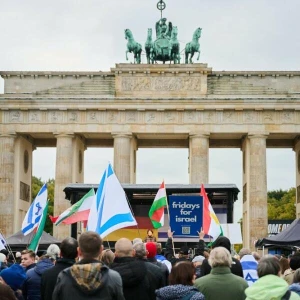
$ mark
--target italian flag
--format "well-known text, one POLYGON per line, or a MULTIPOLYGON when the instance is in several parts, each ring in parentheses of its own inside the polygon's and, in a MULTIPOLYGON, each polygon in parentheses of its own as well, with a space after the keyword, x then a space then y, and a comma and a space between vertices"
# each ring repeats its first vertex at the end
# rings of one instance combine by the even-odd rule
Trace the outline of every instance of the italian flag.
POLYGON ((203 183, 201 186, 201 192, 200 194, 203 198, 203 229, 204 233, 210 236, 214 239, 221 235, 222 236, 223 235, 223 231, 218 219, 211 205, 205 190, 203 183))
MULTIPOLYGON (((81 221, 87 221, 93 201, 95 197, 95 194, 94 189, 91 189, 86 195, 73 205, 62 213, 62 214, 58 216, 55 222, 55 225, 59 225, 61 223, 68 224, 72 224, 81 221)), ((55 220, 55 216, 53 219, 55 220)))
POLYGON ((164 209, 167 205, 167 198, 166 193, 165 184, 166 183, 162 182, 151 207, 149 213, 149 217, 155 229, 162 227, 164 224, 164 209))

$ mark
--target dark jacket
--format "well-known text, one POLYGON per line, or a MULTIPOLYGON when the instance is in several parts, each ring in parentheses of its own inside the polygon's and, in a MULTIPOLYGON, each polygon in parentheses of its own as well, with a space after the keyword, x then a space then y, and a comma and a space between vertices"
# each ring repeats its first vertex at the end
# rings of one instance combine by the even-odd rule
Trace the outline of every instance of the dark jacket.
POLYGON ((157 261, 155 257, 151 258, 148 258, 148 262, 149 262, 159 267, 163 276, 164 284, 164 286, 168 284, 169 271, 167 266, 164 264, 158 261, 157 261))
MULTIPOLYGON (((218 247, 222 247, 226 248, 230 253, 231 251, 231 245, 230 241, 227 237, 221 236, 214 241, 214 242, 212 246, 214 248, 218 247)), ((244 278, 243 274, 243 270, 240 261, 234 258, 232 258, 232 262, 231 269, 232 274, 239 276, 243 278, 244 278)), ((211 270, 211 266, 209 264, 207 259, 206 259, 202 262, 201 269, 201 276, 204 276, 210 274, 211 270)))
POLYGON ((41 298, 41 277, 44 272, 48 269, 53 267, 53 261, 47 258, 45 258, 43 259, 37 263, 35 267, 26 272, 26 277, 22 290, 24 299, 27 300, 40 300, 41 298))
POLYGON ((122 281, 120 275, 116 272, 110 269, 97 260, 92 260, 82 259, 79 263, 75 264, 71 267, 64 270, 59 274, 55 288, 53 293, 52 300, 65 300, 69 299, 74 300, 84 300, 88 299, 93 300, 124 300, 122 288, 122 281))
POLYGON ((41 299, 44 300, 52 300, 52 295, 56 284, 57 278, 60 272, 65 269, 70 267, 75 263, 75 259, 69 259, 61 258, 56 261, 56 262, 55 266, 47 270, 42 274, 41 285, 41 299))
POLYGON ((133 257, 115 257, 114 261, 111 266, 111 268, 118 272, 121 276, 123 283, 123 288, 124 296, 126 300, 156 300, 155 290, 163 286, 163 280, 160 268, 150 263, 143 260, 139 260, 133 257))

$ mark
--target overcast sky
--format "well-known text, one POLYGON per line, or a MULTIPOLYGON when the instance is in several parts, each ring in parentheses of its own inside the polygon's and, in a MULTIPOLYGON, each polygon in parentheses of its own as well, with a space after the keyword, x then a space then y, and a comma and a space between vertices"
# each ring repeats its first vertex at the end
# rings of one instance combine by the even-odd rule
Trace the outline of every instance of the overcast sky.
MULTIPOLYGON (((124 29, 131 29, 136 40, 143 44, 146 40, 147 28, 154 27, 156 21, 161 17, 156 7, 157 0, 54 0, 50 1, 32 0, 0 0, 0 70, 33 71, 87 71, 108 70, 117 63, 125 62, 126 41, 124 37, 124 29)), ((300 0, 187 0, 165 0, 167 7, 163 14, 170 21, 178 27, 178 37, 181 43, 181 50, 191 40, 194 30, 199 26, 203 28, 201 40, 201 55, 200 62, 206 63, 215 70, 300 70, 300 54, 299 20, 300 0)), ((138 149, 137 183, 160 183, 163 177, 167 183, 188 183, 188 149, 138 149)), ((210 149, 210 183, 235 183, 242 191, 242 157, 240 149, 210 149)), ((295 161, 294 152, 290 149, 267 149, 268 189, 290 188, 295 185, 295 161)), ((97 183, 108 160, 113 162, 113 149, 88 149, 85 153, 85 182, 97 183)), ((55 149, 37 149, 34 153, 33 175, 46 179, 54 177, 55 171, 55 149)), ((241 206, 239 202, 235 219, 239 219, 241 206)), ((3 80, 0 79, 0 93, 3 93, 3 80)))

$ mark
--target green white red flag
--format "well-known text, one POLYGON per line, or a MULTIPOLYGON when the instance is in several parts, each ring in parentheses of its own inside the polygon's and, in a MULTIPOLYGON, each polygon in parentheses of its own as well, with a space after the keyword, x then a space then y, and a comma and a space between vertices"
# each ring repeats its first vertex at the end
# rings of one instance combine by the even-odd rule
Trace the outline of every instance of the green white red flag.
POLYGON ((211 204, 205 191, 204 185, 202 183, 201 188, 201 192, 200 194, 203 198, 203 229, 204 233, 212 237, 214 241, 218 236, 222 236, 223 235, 223 231, 219 221, 215 213, 211 204))
POLYGON ((154 228, 157 229, 163 226, 164 224, 164 210, 167 205, 167 197, 166 192, 165 185, 164 181, 163 181, 157 193, 149 212, 149 217, 152 223, 154 228))
POLYGON ((50 218, 55 221, 54 225, 58 225, 61 223, 68 224, 72 224, 81 221, 87 221, 93 201, 95 197, 95 194, 94 189, 91 189, 86 195, 73 205, 56 218, 54 217, 50 218))

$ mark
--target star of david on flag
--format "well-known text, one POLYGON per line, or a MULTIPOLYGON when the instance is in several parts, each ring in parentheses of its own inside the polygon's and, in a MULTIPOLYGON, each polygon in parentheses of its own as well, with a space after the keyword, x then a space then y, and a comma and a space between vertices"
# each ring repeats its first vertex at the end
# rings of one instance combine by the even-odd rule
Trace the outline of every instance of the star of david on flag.
POLYGON ((47 201, 47 184, 44 184, 33 202, 30 207, 23 221, 22 226, 22 231, 24 235, 27 235, 33 231, 39 224, 42 218, 43 212, 45 208, 47 201))

